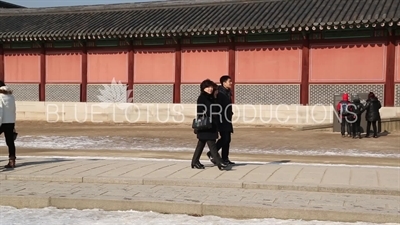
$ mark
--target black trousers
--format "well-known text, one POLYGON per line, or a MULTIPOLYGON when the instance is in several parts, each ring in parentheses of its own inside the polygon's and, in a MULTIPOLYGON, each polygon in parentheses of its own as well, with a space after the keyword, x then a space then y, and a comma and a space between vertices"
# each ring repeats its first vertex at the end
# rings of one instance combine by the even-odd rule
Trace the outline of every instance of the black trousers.
POLYGON ((347 118, 342 118, 341 129, 341 134, 344 135, 345 135, 345 130, 347 127, 347 132, 350 136, 352 132, 351 131, 351 123, 349 123, 350 121, 349 122, 345 119, 347 118))
POLYGON ((218 151, 215 140, 198 140, 198 142, 193 155, 192 160, 192 164, 194 164, 197 162, 199 162, 200 158, 206 144, 207 144, 210 150, 211 154, 213 158, 217 164, 220 164, 222 160, 221 159, 218 153, 218 151))
POLYGON ((231 132, 220 132, 220 138, 216 143, 218 151, 222 148, 221 153, 221 159, 225 161, 229 159, 229 154, 231 138, 231 132))
POLYGON ((8 146, 9 154, 9 158, 15 158, 16 156, 16 150, 14 140, 14 133, 15 123, 9 123, 7 124, 2 124, 0 127, 0 134, 4 132, 5 139, 6 141, 6 145, 8 146))
POLYGON ((374 135, 375 136, 377 136, 377 121, 367 121, 367 125, 366 136, 369 136, 370 135, 370 131, 371 125, 372 124, 374 135))
POLYGON ((357 116, 357 121, 356 119, 352 125, 352 129, 353 137, 357 136, 355 135, 360 135, 361 133, 361 128, 360 123, 361 125, 361 115, 357 116))

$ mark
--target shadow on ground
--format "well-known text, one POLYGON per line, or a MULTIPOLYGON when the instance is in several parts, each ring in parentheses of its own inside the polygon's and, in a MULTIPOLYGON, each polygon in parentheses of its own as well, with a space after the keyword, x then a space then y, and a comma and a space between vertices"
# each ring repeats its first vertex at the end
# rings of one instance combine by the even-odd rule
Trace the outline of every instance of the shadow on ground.
MULTIPOLYGON (((228 167, 224 170, 228 171, 232 171, 230 170, 234 171, 234 167, 242 166, 253 165, 260 165, 277 164, 282 164, 291 162, 291 160, 281 160, 277 161, 274 161, 266 163, 237 163, 232 165, 228 165, 228 167)), ((205 166, 208 167, 212 167, 215 165, 208 165, 210 166, 205 166)))
MULTIPOLYGON (((16 168, 13 168, 16 169, 17 169, 24 166, 38 165, 42 164, 53 163, 58 163, 66 161, 75 161, 73 160, 64 159, 60 159, 54 158, 56 159, 52 159, 40 161, 24 162, 18 163, 18 158, 16 164, 16 168)), ((3 172, 13 170, 14 169, 9 169, 5 168, 4 167, 3 165, 1 169, 0 167, 0 172, 3 172)), ((0 163, 3 163, 3 161, 5 166, 8 162, 8 160, 1 160, 0 163)))

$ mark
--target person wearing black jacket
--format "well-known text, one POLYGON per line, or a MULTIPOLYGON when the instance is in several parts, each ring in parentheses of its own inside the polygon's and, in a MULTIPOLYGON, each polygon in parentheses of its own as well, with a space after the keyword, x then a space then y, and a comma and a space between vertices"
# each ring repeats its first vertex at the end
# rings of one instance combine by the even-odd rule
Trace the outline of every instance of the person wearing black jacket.
POLYGON ((352 112, 355 114, 352 119, 352 134, 354 139, 358 137, 360 140, 361 138, 361 118, 362 114, 365 110, 365 108, 358 97, 356 97, 353 101, 351 105, 352 109, 352 112))
MULTIPOLYGON (((221 149, 221 156, 223 161, 228 164, 235 164, 234 162, 230 161, 229 156, 229 152, 231 139, 231 135, 233 132, 232 118, 233 114, 232 105, 232 95, 231 91, 232 81, 230 76, 225 75, 220 78, 221 87, 220 85, 217 96, 217 101, 221 108, 221 115, 218 122, 218 127, 220 138, 217 142, 217 150, 221 149)), ((211 162, 215 163, 210 152, 208 152, 207 155, 211 162)))
POLYGON ((377 120, 378 122, 381 118, 380 117, 380 113, 379 111, 382 106, 381 107, 381 103, 378 99, 373 92, 370 92, 368 96, 368 99, 366 105, 365 104, 367 125, 366 137, 369 137, 370 135, 370 129, 372 124, 374 134, 373 137, 376 138, 378 137, 377 132, 377 120))
POLYGON ((202 82, 200 86, 201 92, 197 100, 197 117, 204 115, 209 118, 211 117, 212 121, 212 126, 210 129, 202 130, 194 130, 197 135, 198 142, 192 158, 191 168, 204 169, 204 165, 199 162, 200 158, 206 144, 207 144, 210 150, 211 154, 219 169, 221 170, 227 167, 227 164, 222 161, 218 153, 216 142, 218 135, 217 124, 218 116, 212 113, 212 110, 217 110, 211 105, 215 104, 215 100, 214 96, 213 87, 215 83, 208 79, 202 82))

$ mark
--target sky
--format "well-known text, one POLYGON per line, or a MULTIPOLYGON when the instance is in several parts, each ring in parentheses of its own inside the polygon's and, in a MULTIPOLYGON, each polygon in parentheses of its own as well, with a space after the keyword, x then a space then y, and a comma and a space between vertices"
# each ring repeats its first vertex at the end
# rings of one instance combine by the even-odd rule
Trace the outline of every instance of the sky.
POLYGON ((156 1, 154 0, 5 0, 3 1, 27 7, 48 7, 63 6, 84 5, 105 4, 127 3, 138 2, 145 2, 156 1))

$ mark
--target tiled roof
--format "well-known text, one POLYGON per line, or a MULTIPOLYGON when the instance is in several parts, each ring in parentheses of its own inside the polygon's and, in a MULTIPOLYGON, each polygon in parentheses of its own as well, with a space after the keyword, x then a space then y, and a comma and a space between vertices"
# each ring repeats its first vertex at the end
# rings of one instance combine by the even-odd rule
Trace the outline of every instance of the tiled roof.
POLYGON ((0 9, 0 40, 5 41, 32 40, 83 39, 159 36, 224 34, 300 31, 353 28, 400 26, 400 0, 187 0, 185 1, 171 1, 90 6, 18 9, 0 9))
POLYGON ((0 8, 25 8, 25 7, 18 5, 3 1, 0 1, 0 8))

